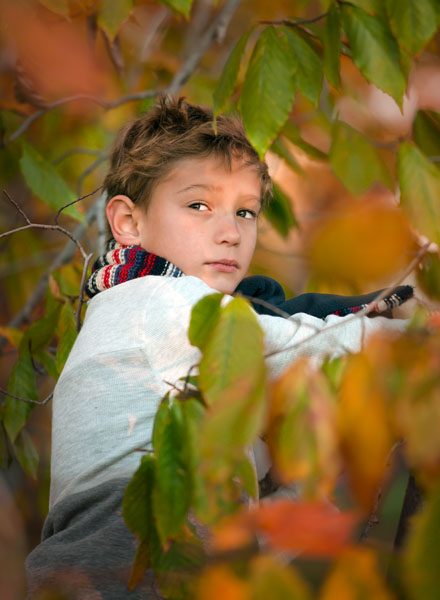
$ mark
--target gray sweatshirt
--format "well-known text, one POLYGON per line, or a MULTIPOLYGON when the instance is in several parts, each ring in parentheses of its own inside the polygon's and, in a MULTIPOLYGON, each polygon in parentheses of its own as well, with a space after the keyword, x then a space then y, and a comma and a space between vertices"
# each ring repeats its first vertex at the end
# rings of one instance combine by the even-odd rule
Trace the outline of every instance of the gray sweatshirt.
MULTIPOLYGON (((27 567, 30 599, 44 582, 74 587, 73 598, 88 599, 155 598, 157 593, 151 573, 147 573, 142 586, 130 594, 124 586, 135 551, 135 540, 122 521, 120 505, 125 485, 138 467, 142 450, 151 448, 152 426, 158 404, 170 387, 168 382, 175 383, 200 361, 200 350, 190 344, 187 335, 192 307, 204 296, 215 292, 200 279, 190 276, 175 278, 149 276, 126 282, 100 293, 90 301, 83 326, 56 386, 53 401, 50 509, 43 532, 43 542, 28 556, 27 567)), ((358 352, 366 338, 377 331, 404 331, 405 321, 350 316, 346 317, 330 316, 323 320, 299 312, 288 319, 263 315, 257 317, 264 333, 267 354, 281 350, 266 360, 269 378, 278 377, 296 358, 308 356, 319 362, 325 357, 333 358, 348 352, 358 352)), ((268 466, 256 464, 260 476, 268 466)))

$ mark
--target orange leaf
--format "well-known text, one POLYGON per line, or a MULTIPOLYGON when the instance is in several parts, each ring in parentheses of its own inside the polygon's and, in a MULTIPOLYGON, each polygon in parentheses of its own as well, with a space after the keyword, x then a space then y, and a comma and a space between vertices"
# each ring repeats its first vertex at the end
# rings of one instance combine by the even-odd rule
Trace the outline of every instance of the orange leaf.
POLYGON ((305 494, 310 497, 324 497, 331 493, 336 479, 340 472, 341 459, 339 454, 335 415, 335 401, 327 382, 322 374, 311 368, 306 359, 296 362, 273 386, 271 392, 269 421, 267 429, 267 439, 277 477, 286 485, 294 481, 302 481, 305 494))
POLYGON ((39 13, 30 8, 22 9, 11 3, 2 3, 1 17, 7 25, 19 58, 21 68, 32 83, 36 91, 42 95, 46 101, 74 94, 88 94, 100 96, 107 91, 110 80, 103 67, 93 55, 88 46, 85 33, 75 23, 62 20, 45 21, 39 13))
POLYGON ((197 600, 246 600, 250 599, 250 589, 248 584, 234 574, 232 570, 225 566, 214 566, 206 569, 203 573, 198 582, 196 596, 197 600))
POLYGON ((347 546, 353 528, 357 521, 357 516, 353 511, 342 513, 328 502, 294 502, 283 499, 271 500, 250 511, 246 510, 224 520, 213 530, 212 550, 224 552, 233 550, 251 541, 251 536, 256 534, 266 542, 272 549, 294 552, 300 551, 305 555, 313 557, 323 557, 336 555, 347 546))
MULTIPOLYGON (((386 399, 383 388, 380 384, 376 364, 373 364, 367 355, 363 353, 350 357, 344 379, 341 386, 338 418, 341 448, 345 458, 348 474, 352 489, 361 507, 367 511, 371 509, 372 503, 377 489, 383 478, 388 455, 392 445, 392 440, 386 405, 386 399)), ((380 340, 385 346, 386 340, 380 340)))
POLYGON ((412 240, 409 226, 403 215, 397 210, 371 203, 365 204, 357 203, 323 220, 312 233, 309 240, 308 251, 313 270, 316 276, 327 281, 340 281, 365 286, 365 282, 388 278, 408 261, 409 252, 412 246, 412 240))
POLYGON ((351 512, 341 513, 328 503, 322 502, 298 503, 285 500, 276 500, 262 505, 253 517, 259 534, 264 536, 270 546, 280 550, 293 551, 301 551, 303 555, 315 557, 333 556, 341 552, 348 543, 353 527, 357 520, 355 513, 351 512))

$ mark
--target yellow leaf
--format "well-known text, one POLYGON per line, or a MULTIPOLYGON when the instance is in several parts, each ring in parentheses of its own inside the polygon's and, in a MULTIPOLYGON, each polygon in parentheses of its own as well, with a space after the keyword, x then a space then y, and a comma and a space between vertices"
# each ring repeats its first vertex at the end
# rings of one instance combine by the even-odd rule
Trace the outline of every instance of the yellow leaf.
POLYGON ((196 600, 250 600, 250 589, 248 583, 237 577, 231 569, 225 566, 212 566, 205 570, 197 583, 196 592, 196 600))
POLYGON ((412 243, 409 227, 401 212, 371 202, 367 204, 357 204, 347 207, 337 213, 325 218, 319 223, 311 234, 308 243, 308 252, 314 275, 327 281, 345 282, 359 285, 389 277, 407 262, 412 243))
POLYGON ((341 385, 338 412, 339 433, 341 446, 343 452, 352 489, 361 507, 368 511, 371 507, 375 492, 383 477, 388 454, 392 445, 392 440, 386 407, 386 399, 377 376, 376 365, 371 362, 369 355, 363 353, 351 357, 348 364, 346 373, 341 385))
POLYGON ((392 600, 393 596, 387 589, 379 574, 375 555, 371 550, 364 548, 353 548, 344 553, 335 564, 330 574, 324 583, 318 600, 362 600, 366 599, 383 600, 392 600))
POLYGON ((278 478, 285 484, 302 480, 305 494, 312 497, 321 497, 330 494, 341 467, 341 458, 339 454, 336 425, 335 402, 327 382, 322 374, 311 368, 305 359, 294 364, 272 387, 270 411, 267 433, 267 440, 278 478))

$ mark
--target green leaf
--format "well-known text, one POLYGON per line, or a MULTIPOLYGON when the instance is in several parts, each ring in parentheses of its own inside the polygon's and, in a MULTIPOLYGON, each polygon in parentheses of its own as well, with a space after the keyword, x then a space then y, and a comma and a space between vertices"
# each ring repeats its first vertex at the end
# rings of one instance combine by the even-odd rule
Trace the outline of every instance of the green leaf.
POLYGON ((287 40, 288 46, 291 50, 290 55, 291 59, 295 65, 295 84, 302 94, 316 106, 318 103, 322 85, 322 67, 320 58, 310 44, 293 30, 286 27, 283 30, 287 40))
POLYGON ((264 212, 265 216, 276 230, 282 237, 286 238, 290 230, 295 227, 298 227, 298 223, 293 212, 291 200, 281 189, 278 185, 273 184, 273 197, 264 212))
POLYGON ((179 14, 183 14, 185 17, 189 17, 193 1, 194 0, 157 0, 162 4, 171 8, 175 12, 179 14))
POLYGON ((52 274, 59 287, 60 293, 63 296, 78 297, 81 281, 83 265, 77 262, 64 265, 52 274))
POLYGON ((151 550, 150 543, 146 542, 140 542, 138 547, 136 553, 131 569, 130 574, 128 585, 128 588, 131 592, 140 582, 145 572, 151 565, 151 550))
POLYGON ((39 461, 38 453, 28 433, 24 429, 19 434, 14 444, 14 449, 17 460, 26 474, 36 480, 39 461))
POLYGON ((142 457, 140 465, 128 484, 125 491, 122 505, 123 517, 126 524, 131 531, 142 541, 148 541, 156 534, 153 515, 152 499, 152 495, 155 483, 156 459, 150 455, 146 455, 142 457))
POLYGON ((428 156, 433 156, 440 157, 440 113, 433 111, 421 111, 423 110, 417 112, 416 116, 413 122, 413 136, 420 149, 428 156))
POLYGON ((31 324, 25 333, 21 345, 25 345, 30 349, 31 353, 37 352, 47 346, 51 340, 53 338, 60 314, 61 310, 61 304, 55 303, 51 311, 39 320, 31 324))
POLYGON ((314 146, 303 140, 301 136, 300 131, 291 121, 287 121, 283 128, 282 133, 286 138, 296 146, 305 152, 309 157, 320 160, 327 160, 327 155, 323 152, 314 146))
POLYGON ((349 191, 355 194, 362 194, 376 181, 380 181, 389 186, 391 185, 390 176, 380 155, 365 136, 345 123, 338 121, 334 124, 332 139, 332 143, 329 156, 333 171, 349 191))
POLYGON ((206 491, 200 476, 200 463, 201 459, 200 454, 200 433, 205 414, 205 410, 198 399, 188 398, 181 402, 185 437, 184 447, 184 459, 188 474, 188 483, 192 491, 192 504, 196 512, 205 507, 207 502, 206 491))
POLYGON ((404 558, 404 572, 408 585, 409 597, 415 600, 437 600, 439 596, 439 572, 440 538, 438 534, 440 527, 440 485, 438 481, 429 495, 420 513, 412 518, 412 526, 404 558))
POLYGON ((440 257, 438 253, 427 253, 424 257, 420 266, 416 273, 418 284, 424 293, 430 298, 434 300, 440 300, 440 257))
POLYGON ((336 4, 332 4, 329 9, 326 17, 324 33, 324 54, 323 63, 324 73, 329 83, 335 88, 339 88, 340 84, 340 79, 339 72, 341 45, 340 18, 338 9, 336 4))
POLYGON ((277 135, 287 118, 293 102, 295 93, 294 65, 291 59, 288 45, 284 36, 281 37, 271 25, 263 31, 254 49, 246 74, 240 100, 240 109, 246 131, 251 142, 262 158, 271 142, 277 135))
POLYGON ((406 88, 406 80, 400 64, 400 54, 399 47, 385 23, 361 9, 344 3, 341 7, 344 29, 350 45, 354 62, 366 79, 394 98, 398 105, 402 107, 403 96, 406 88))
POLYGON ((56 357, 56 368, 59 374, 61 372, 77 336, 76 321, 71 304, 67 302, 62 305, 60 317, 57 328, 58 342, 56 357))
POLYGON ((255 27, 252 27, 241 37, 234 47, 227 60, 213 95, 214 105, 214 117, 223 110, 227 100, 231 95, 235 87, 241 61, 243 55, 250 35, 253 31, 255 27))
POLYGON ((153 443, 157 466, 155 484, 153 495, 153 506, 157 528, 161 541, 165 545, 168 539, 177 535, 185 520, 191 501, 191 490, 185 458, 185 426, 180 404, 177 400, 170 404, 168 398, 161 406, 162 413, 157 421, 155 421, 153 443))
POLYGON ((264 410, 264 385, 265 369, 263 351, 263 334, 255 314, 243 298, 235 298, 222 309, 221 316, 205 348, 199 367, 199 383, 205 399, 210 408, 203 426, 203 445, 207 453, 222 451, 227 452, 251 443, 261 426, 264 410))
POLYGON ((44 6, 53 12, 62 16, 69 19, 69 6, 67 0, 38 0, 39 4, 44 6))
POLYGON ((273 143, 270 148, 270 151, 276 154, 284 160, 288 166, 292 168, 295 172, 299 173, 303 172, 299 164, 286 145, 281 137, 278 137, 273 143))
MULTIPOLYGON (((53 166, 48 162, 31 146, 23 142, 23 152, 20 162, 20 167, 23 175, 28 185, 32 191, 51 207, 54 211, 58 211, 61 207, 75 200, 75 196, 66 183, 53 166)), ((62 212, 80 221, 84 219, 83 215, 79 212, 77 206, 73 204, 62 212)))
POLYGON ((198 347, 203 351, 211 335, 213 329, 220 315, 220 308, 223 295, 218 293, 203 297, 194 307, 192 311, 188 335, 191 344, 198 347))
POLYGON ((245 491, 246 491, 252 499, 257 499, 258 493, 258 483, 255 469, 248 458, 245 455, 242 460, 238 464, 236 471, 237 476, 241 482, 245 491))
POLYGON ((57 370, 56 365, 55 359, 49 351, 45 350, 40 350, 34 354, 35 359, 41 363, 48 374, 56 381, 59 375, 59 371, 57 370))
POLYGON ((393 32, 396 38, 410 53, 415 54, 419 52, 429 41, 436 31, 437 27, 437 16, 435 6, 432 0, 386 0, 386 7, 388 12, 390 25, 393 32))
POLYGON ((386 16, 386 2, 383 0, 349 0, 349 3, 369 13, 380 16, 386 16))
MULTIPOLYGON (((8 392, 18 397, 36 401, 38 397, 35 372, 32 364, 31 355, 27 347, 22 345, 18 360, 15 364, 9 379, 8 392)), ((31 412, 35 405, 31 403, 9 397, 6 397, 6 403, 4 421, 4 425, 7 432, 12 443, 14 443, 18 434, 27 421, 31 412)))
POLYGON ((410 142, 405 142, 400 145, 398 153, 398 174, 401 192, 401 203, 404 210, 409 216, 414 227, 430 239, 440 245, 440 172, 415 145, 410 142))
POLYGON ((6 468, 8 461, 9 454, 7 441, 6 434, 3 427, 0 422, 0 467, 5 468, 6 468))
POLYGON ((126 19, 133 8, 133 0, 107 0, 101 2, 98 17, 98 24, 107 34, 111 41, 113 40, 117 33, 123 21, 126 19))

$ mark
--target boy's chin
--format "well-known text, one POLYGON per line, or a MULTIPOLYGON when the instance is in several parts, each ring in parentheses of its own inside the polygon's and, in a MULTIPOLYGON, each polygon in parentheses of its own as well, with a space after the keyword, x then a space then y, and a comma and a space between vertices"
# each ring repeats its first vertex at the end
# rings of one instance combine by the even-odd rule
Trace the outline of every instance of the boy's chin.
POLYGON ((211 277, 205 277, 201 278, 206 284, 214 290, 221 293, 225 294, 232 295, 237 287, 241 280, 237 280, 228 276, 222 275, 223 276, 211 277))

